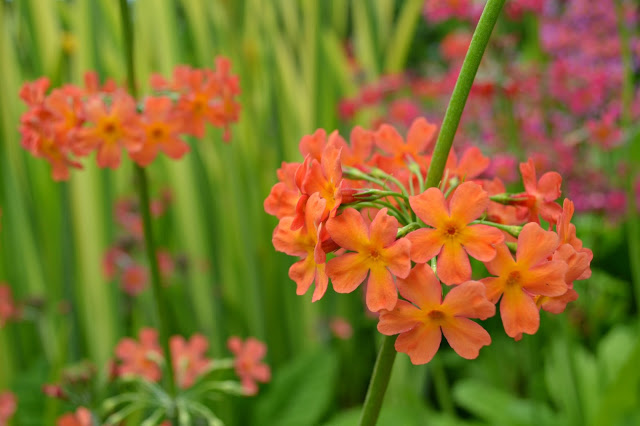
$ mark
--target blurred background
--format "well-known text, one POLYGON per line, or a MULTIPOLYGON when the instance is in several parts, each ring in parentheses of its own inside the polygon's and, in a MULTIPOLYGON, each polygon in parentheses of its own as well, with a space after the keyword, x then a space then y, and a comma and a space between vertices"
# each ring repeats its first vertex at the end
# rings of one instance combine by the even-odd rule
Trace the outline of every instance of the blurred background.
MULTIPOLYGON (((365 311, 360 292, 339 296, 330 290, 321 301, 311 304, 311 294, 299 297, 287 273, 293 259, 273 249, 270 236, 277 222, 262 209, 282 161, 301 161, 298 140, 318 128, 337 129, 346 137, 355 124, 373 128, 385 121, 404 129, 419 115, 439 124, 484 1, 392 1, 133 0, 132 5, 139 92, 147 93, 152 72, 169 77, 177 64, 211 68, 217 55, 229 56, 242 88, 240 121, 232 127, 231 143, 222 142, 222 131, 210 128, 205 139, 190 141, 193 151, 177 162, 163 158, 148 168, 153 196, 159 204, 154 225, 165 259, 171 306, 171 334, 208 336, 212 358, 229 356, 225 342, 230 335, 253 336, 266 342, 274 379, 255 398, 221 400, 219 414, 228 425, 352 425, 357 420, 380 341, 375 318, 365 311)), ((413 367, 405 354, 398 355, 379 424, 388 425, 640 425, 640 334, 638 329, 640 285, 636 276, 640 261, 628 253, 638 246, 636 205, 640 188, 633 176, 640 161, 638 150, 638 3, 634 1, 508 1, 479 71, 454 147, 479 146, 493 161, 488 176, 501 176, 515 191, 521 187, 517 163, 533 157, 540 173, 554 169, 563 175, 563 192, 577 204, 577 234, 594 253, 592 278, 575 284, 580 297, 561 315, 542 314, 541 331, 516 343, 505 335, 498 317, 485 323, 494 341, 475 361, 465 361, 444 345, 432 363, 413 367)), ((85 71, 96 70, 101 78, 125 82, 125 63, 118 3, 110 0, 3 0, 1 5, 0 148, 0 281, 9 284, 21 314, 0 326, 0 390, 12 390, 19 399, 14 425, 49 425, 68 406, 39 392, 42 384, 59 380, 62 368, 89 359, 104 377, 117 340, 151 324, 148 289, 133 297, 123 292, 122 278, 109 273, 108 250, 125 243, 131 232, 126 213, 135 209, 132 162, 126 160, 117 171, 99 170, 91 159, 66 182, 54 183, 48 162, 34 158, 20 146, 19 121, 25 107, 17 95, 22 83, 47 75, 54 88, 68 82, 80 85, 85 71)))

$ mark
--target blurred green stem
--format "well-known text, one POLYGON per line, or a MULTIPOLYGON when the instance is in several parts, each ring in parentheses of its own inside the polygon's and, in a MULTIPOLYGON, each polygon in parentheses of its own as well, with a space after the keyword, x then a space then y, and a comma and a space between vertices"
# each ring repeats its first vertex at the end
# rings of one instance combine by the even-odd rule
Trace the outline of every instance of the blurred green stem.
MULTIPOLYGON (((471 43, 463 64, 444 118, 442 126, 434 150, 426 181, 425 188, 436 187, 441 180, 457 128, 476 74, 490 37, 504 4, 506 0, 488 0, 473 35, 471 43)), ((394 346, 395 336, 385 337, 376 362, 368 390, 359 424, 361 426, 371 426, 376 424, 395 358, 396 352, 394 346)))
MULTIPOLYGON (((154 302, 154 314, 160 342, 164 354, 165 364, 165 378, 170 396, 174 396, 176 392, 172 358, 169 344, 168 327, 167 323, 169 311, 163 292, 157 257, 157 251, 153 237, 150 204, 149 187, 145 169, 135 164, 135 169, 141 216, 142 216, 145 248, 151 272, 151 284, 152 298, 154 302)), ((133 49, 133 25, 127 0, 119 0, 126 58, 127 77, 130 93, 133 97, 137 98, 133 49)))
POLYGON ((616 7, 623 71, 621 124, 628 136, 625 155, 628 162, 629 175, 626 183, 627 189, 627 236, 631 273, 637 309, 640 309, 640 261, 640 226, 635 203, 634 185, 636 180, 637 160, 633 161, 640 155, 640 138, 635 130, 631 131, 632 118, 633 86, 633 68, 630 37, 629 29, 625 22, 623 0, 616 0, 616 7))

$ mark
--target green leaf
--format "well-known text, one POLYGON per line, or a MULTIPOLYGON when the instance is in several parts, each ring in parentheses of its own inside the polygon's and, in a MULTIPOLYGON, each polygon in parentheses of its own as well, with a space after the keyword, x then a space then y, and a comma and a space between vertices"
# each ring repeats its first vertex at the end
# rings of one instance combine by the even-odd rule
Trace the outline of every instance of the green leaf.
POLYGON ((478 417, 485 420, 492 425, 507 425, 511 426, 522 425, 532 425, 539 426, 560 424, 554 414, 546 404, 536 401, 521 399, 501 390, 494 388, 478 380, 470 379, 459 382, 454 389, 454 398, 458 404, 478 417))
POLYGON ((334 395, 338 364, 336 355, 333 351, 323 350, 305 355, 296 359, 290 364, 275 373, 273 383, 263 397, 258 400, 255 412, 254 425, 283 426, 312 425, 317 424, 327 409, 334 395))

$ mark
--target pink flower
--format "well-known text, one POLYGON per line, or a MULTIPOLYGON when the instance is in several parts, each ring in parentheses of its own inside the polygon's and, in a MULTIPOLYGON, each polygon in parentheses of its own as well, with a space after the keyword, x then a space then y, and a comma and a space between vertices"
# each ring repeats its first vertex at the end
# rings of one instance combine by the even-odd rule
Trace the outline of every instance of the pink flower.
POLYGON ((162 374, 159 363, 162 357, 156 330, 149 328, 144 328, 139 331, 140 343, 130 338, 123 338, 118 344, 115 349, 116 357, 120 362, 116 367, 115 374, 120 377, 133 375, 142 377, 152 382, 156 382, 160 379, 162 374))
POLYGON ((210 366, 212 361, 206 357, 206 352, 208 348, 208 340, 202 335, 195 333, 188 342, 181 336, 172 336, 170 340, 170 349, 172 354, 173 366, 176 381, 179 386, 184 389, 191 387, 199 376, 205 372, 210 366))
POLYGON ((249 395, 254 395, 259 391, 255 381, 265 383, 271 379, 271 372, 269 366, 260 362, 265 355, 267 349, 265 344, 251 337, 244 342, 238 337, 233 336, 228 341, 228 346, 230 350, 236 357, 234 364, 236 372, 240 378, 244 389, 249 395))

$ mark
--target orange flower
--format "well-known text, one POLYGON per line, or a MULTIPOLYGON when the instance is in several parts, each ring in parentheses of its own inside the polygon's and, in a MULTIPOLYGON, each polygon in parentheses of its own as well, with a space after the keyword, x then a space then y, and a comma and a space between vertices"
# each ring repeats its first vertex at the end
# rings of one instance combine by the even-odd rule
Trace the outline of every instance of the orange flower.
POLYGON ((475 147, 469 147, 463 154, 459 160, 454 150, 451 150, 446 165, 446 173, 449 178, 457 177, 460 181, 468 181, 482 174, 490 165, 490 159, 482 154, 479 148, 475 147))
MULTIPOLYGON (((311 162, 302 183, 303 194, 309 195, 317 193, 326 201, 325 209, 323 213, 323 219, 335 216, 336 211, 342 201, 342 170, 340 157, 341 155, 341 149, 332 144, 328 144, 323 151, 320 162, 314 159, 311 162)), ((300 220, 301 227, 303 217, 300 217, 293 221, 300 220)))
POLYGON ((228 346, 230 350, 236 357, 234 364, 236 372, 240 379, 245 392, 250 395, 256 395, 258 388, 255 381, 266 383, 270 380, 271 376, 270 367, 260 362, 266 354, 267 349, 265 344, 254 338, 249 338, 243 343, 240 338, 233 336, 228 341, 228 346))
POLYGON ((108 109, 100 97, 93 97, 86 103, 86 113, 88 121, 94 125, 82 129, 83 144, 89 149, 98 148, 97 162, 100 167, 107 167, 115 169, 119 166, 121 157, 121 150, 124 146, 128 152, 135 152, 143 146, 140 137, 139 117, 136 112, 136 106, 134 100, 127 94, 123 92, 116 92, 113 96, 111 105, 108 109))
POLYGON ((91 412, 87 409, 83 407, 79 407, 75 413, 67 413, 58 418, 57 422, 57 426, 90 426, 94 425, 91 412))
POLYGON ((562 177, 556 172, 546 172, 537 182, 535 167, 533 159, 529 159, 527 163, 521 163, 520 168, 525 189, 525 192, 517 195, 526 199, 519 204, 526 206, 529 210, 528 215, 528 222, 540 223, 539 216, 551 224, 556 222, 562 210, 560 206, 554 202, 561 194, 561 189, 562 177))
POLYGON ((399 279, 397 284, 400 295, 408 301, 400 300, 392 311, 382 311, 377 329, 383 334, 388 335, 400 334, 395 343, 396 351, 408 354, 413 364, 423 364, 429 362, 438 350, 443 333, 451 347, 462 357, 474 360, 479 354, 480 347, 491 344, 491 339, 487 331, 469 318, 487 319, 495 314, 495 306, 486 298, 484 285, 476 281, 468 281, 453 288, 442 302, 442 286, 431 269, 425 264, 417 264, 406 279, 399 279))
POLYGON ((582 247, 582 241, 577 238, 575 226, 570 222, 574 212, 574 206, 572 201, 565 199, 563 205, 563 211, 559 216, 556 228, 560 241, 560 246, 553 255, 553 260, 558 260, 567 263, 568 268, 565 278, 568 288, 567 292, 562 295, 554 297, 544 296, 536 296, 536 303, 539 307, 546 311, 557 314, 564 311, 568 303, 578 299, 578 293, 573 289, 573 281, 586 279, 591 276, 590 263, 593 257, 593 253, 590 249, 582 247))
POLYGON ((469 223, 481 216, 490 204, 488 194, 478 185, 472 182, 466 182, 457 187, 448 205, 442 192, 437 188, 430 188, 421 194, 409 197, 411 207, 419 218, 432 228, 421 228, 407 235, 411 243, 411 259, 418 263, 425 263, 438 254, 437 272, 440 279, 447 285, 458 284, 471 278, 471 268, 468 255, 486 263, 495 257, 496 251, 494 246, 504 241, 504 236, 498 229, 483 225, 469 225, 469 223))
POLYGON ((398 229, 398 221, 393 217, 388 215, 385 207, 377 213, 369 228, 359 212, 351 208, 346 208, 342 214, 330 219, 327 223, 327 230, 332 239, 341 247, 354 252, 343 254, 330 260, 327 265, 327 273, 331 279, 335 290, 340 293, 349 293, 354 291, 366 278, 368 283, 366 294, 366 305, 373 312, 383 309, 392 310, 397 300, 397 292, 393 277, 394 275, 403 278, 409 274, 411 266, 409 254, 411 243, 406 239, 395 240, 398 229))
POLYGON ((392 155, 392 157, 379 157, 379 164, 381 169, 391 172, 399 168, 403 168, 411 161, 415 161, 422 165, 425 163, 425 152, 429 148, 438 127, 428 122, 427 120, 421 117, 414 120, 408 132, 406 144, 393 126, 386 124, 381 125, 375 135, 375 141, 378 147, 384 152, 392 155))
POLYGON ((498 277, 490 277, 482 280, 487 288, 487 297, 496 304, 502 295, 500 310, 502 319, 506 333, 512 337, 517 337, 523 333, 534 334, 539 328, 539 313, 534 299, 535 295, 548 296, 561 296, 567 291, 565 276, 568 267, 564 261, 547 259, 556 251, 559 242, 556 234, 550 231, 544 231, 537 223, 528 223, 523 228, 518 238, 518 242, 515 262, 505 243, 497 246, 497 253, 494 259, 486 263, 487 270, 498 277))
POLYGON ((148 328, 142 328, 139 333, 140 343, 130 338, 123 338, 116 347, 115 353, 120 362, 116 369, 117 376, 126 376, 130 375, 139 376, 156 383, 161 377, 162 373, 158 361, 162 359, 161 351, 157 339, 157 333, 154 329, 148 328))
POLYGON ((202 335, 195 333, 188 342, 181 336, 172 336, 170 339, 170 348, 172 355, 174 375, 179 386, 184 389, 191 387, 199 376, 204 373, 208 369, 212 362, 210 359, 206 358, 206 352, 208 348, 208 340, 202 335))
POLYGON ((306 205, 304 226, 299 229, 292 229, 293 217, 286 217, 282 219, 274 231, 272 241, 276 250, 294 256, 301 256, 301 260, 293 264, 289 270, 289 277, 297 283, 297 295, 304 295, 315 280, 316 287, 311 301, 317 301, 325 294, 328 283, 328 279, 325 268, 326 255, 321 246, 320 236, 322 215, 325 209, 326 201, 316 192, 307 201, 306 205))
POLYGON ((166 155, 173 159, 180 159, 185 153, 189 152, 190 148, 180 137, 180 133, 182 125, 180 118, 174 112, 173 103, 169 97, 150 97, 145 100, 144 112, 142 116, 141 123, 143 131, 143 144, 141 149, 130 154, 131 158, 141 166, 146 166, 154 160, 159 151, 163 151, 166 155))

